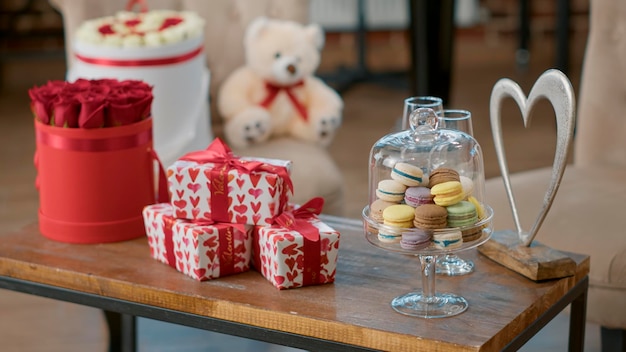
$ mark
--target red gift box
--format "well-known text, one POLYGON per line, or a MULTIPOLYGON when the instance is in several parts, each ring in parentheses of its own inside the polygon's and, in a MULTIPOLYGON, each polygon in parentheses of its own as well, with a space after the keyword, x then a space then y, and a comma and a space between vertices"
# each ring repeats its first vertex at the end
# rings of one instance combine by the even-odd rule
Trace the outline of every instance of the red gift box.
POLYGON ((182 157, 167 169, 167 173, 171 202, 177 218, 257 225, 270 225, 274 217, 282 212, 287 204, 293 188, 289 174, 290 161, 265 159, 244 159, 234 155, 220 139, 216 139, 206 150, 189 153, 182 157))
POLYGON ((278 216, 274 225, 270 226, 256 226, 254 230, 253 243, 253 266, 259 272, 278 289, 286 289, 334 282, 340 239, 340 233, 321 221, 317 216, 321 211, 323 203, 323 198, 315 198, 295 210, 285 212, 278 216))
POLYGON ((249 270, 252 251, 252 226, 247 225, 219 223, 207 224, 196 223, 186 220, 173 218, 174 210, 168 202, 146 206, 143 211, 143 217, 151 255, 155 259, 171 266, 181 272, 197 280, 202 281, 244 272, 249 270))

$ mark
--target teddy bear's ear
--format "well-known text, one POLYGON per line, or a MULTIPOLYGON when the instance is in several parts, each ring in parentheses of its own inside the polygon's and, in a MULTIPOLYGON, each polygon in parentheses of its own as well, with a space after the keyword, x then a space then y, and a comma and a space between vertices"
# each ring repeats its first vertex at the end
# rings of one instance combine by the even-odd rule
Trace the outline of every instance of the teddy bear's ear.
POLYGON ((325 43, 325 39, 324 32, 322 28, 319 24, 310 24, 305 27, 305 32, 308 40, 319 50, 323 48, 325 43))
POLYGON ((245 37, 245 42, 247 46, 251 42, 255 41, 258 36, 263 29, 267 26, 269 22, 269 17, 261 16, 254 19, 248 26, 246 30, 245 37))

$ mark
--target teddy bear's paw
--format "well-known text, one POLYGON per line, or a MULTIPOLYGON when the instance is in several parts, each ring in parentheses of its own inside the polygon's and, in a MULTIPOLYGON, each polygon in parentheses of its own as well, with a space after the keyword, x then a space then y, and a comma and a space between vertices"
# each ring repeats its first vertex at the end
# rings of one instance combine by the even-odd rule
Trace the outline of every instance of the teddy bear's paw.
POLYGON ((317 121, 317 126, 316 130, 318 143, 324 146, 328 146, 332 141, 335 135, 337 130, 341 124, 341 118, 337 116, 333 116, 329 117, 323 117, 317 121))
POLYGON ((271 132, 271 122, 269 114, 266 110, 259 108, 251 108, 233 117, 232 120, 225 124, 224 132, 227 139, 232 146, 236 148, 245 148, 255 144, 263 142, 269 139, 271 132))

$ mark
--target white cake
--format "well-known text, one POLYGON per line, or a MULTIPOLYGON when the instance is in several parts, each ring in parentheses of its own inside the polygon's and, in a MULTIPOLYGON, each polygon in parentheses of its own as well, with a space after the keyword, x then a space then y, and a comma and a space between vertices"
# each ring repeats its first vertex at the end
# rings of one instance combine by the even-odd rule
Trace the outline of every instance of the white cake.
POLYGON ((188 11, 180 12, 165 10, 154 10, 143 13, 120 12, 114 16, 104 17, 86 21, 77 30, 73 48, 74 60, 66 80, 73 81, 79 78, 95 79, 100 78, 134 79, 141 80, 153 86, 154 101, 152 106, 154 146, 165 167, 187 152, 205 148, 213 138, 210 128, 209 103, 209 82, 210 78, 203 49, 203 37, 204 21, 196 14, 188 11))

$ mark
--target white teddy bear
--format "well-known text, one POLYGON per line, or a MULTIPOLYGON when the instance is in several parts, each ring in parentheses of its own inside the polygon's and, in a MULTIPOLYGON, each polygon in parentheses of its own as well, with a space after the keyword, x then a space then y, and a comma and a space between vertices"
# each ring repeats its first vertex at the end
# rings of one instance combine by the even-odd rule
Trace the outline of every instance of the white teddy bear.
POLYGON ((224 122, 224 135, 229 144, 235 148, 245 148, 277 136, 288 136, 318 144, 325 147, 330 144, 342 120, 343 101, 335 91, 314 75, 320 61, 321 50, 324 44, 324 32, 318 24, 303 25, 297 22, 259 17, 252 21, 245 33, 244 44, 246 63, 227 77, 219 90, 217 98, 217 108, 224 122))

